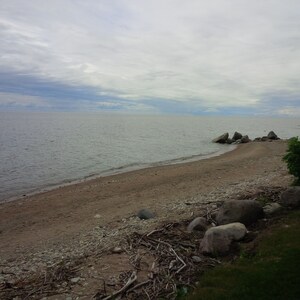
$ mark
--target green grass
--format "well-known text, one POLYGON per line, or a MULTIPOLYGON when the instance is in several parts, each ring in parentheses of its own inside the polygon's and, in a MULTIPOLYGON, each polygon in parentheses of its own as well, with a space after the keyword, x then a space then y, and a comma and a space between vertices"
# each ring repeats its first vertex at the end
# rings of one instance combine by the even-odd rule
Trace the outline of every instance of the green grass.
POLYGON ((226 299, 235 300, 271 299, 269 300, 281 299, 296 300, 300 299, 300 211, 294 211, 280 221, 269 230, 263 234, 254 255, 250 255, 246 252, 243 252, 239 259, 233 264, 229 264, 223 265, 205 273, 199 280, 199 284, 193 294, 185 298, 188 300, 224 300, 226 299))

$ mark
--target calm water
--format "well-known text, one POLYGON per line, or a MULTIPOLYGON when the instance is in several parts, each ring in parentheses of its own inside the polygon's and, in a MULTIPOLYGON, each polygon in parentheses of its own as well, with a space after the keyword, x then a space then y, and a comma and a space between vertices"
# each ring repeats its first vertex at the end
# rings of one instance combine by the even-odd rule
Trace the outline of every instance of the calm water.
POLYGON ((211 143, 212 139, 227 130, 232 135, 235 130, 248 135, 252 138, 265 135, 272 129, 282 138, 287 138, 300 134, 300 120, 277 118, 217 117, 139 116, 94 114, 90 113, 0 113, 0 201, 47 188, 58 184, 65 183, 95 175, 105 175, 114 172, 144 167, 151 165, 182 161, 195 156, 201 157, 215 152, 228 150, 228 146, 211 143))

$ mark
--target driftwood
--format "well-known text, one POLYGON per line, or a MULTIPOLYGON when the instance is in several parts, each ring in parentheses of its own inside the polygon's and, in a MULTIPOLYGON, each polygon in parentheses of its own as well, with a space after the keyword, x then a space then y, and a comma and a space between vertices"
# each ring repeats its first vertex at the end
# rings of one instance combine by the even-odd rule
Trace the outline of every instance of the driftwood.
POLYGON ((125 285, 119 290, 114 293, 110 296, 103 298, 103 300, 108 300, 113 299, 120 294, 124 293, 137 279, 137 272, 135 271, 133 271, 130 277, 125 285))
POLYGON ((186 222, 183 223, 171 223, 167 224, 162 228, 143 234, 135 233, 127 238, 126 244, 122 246, 128 256, 137 278, 134 282, 131 282, 130 277, 120 290, 108 296, 100 293, 94 296, 95 300, 113 299, 117 296, 121 299, 156 299, 160 298, 169 299, 175 299, 180 288, 192 286, 200 271, 215 266, 221 262, 212 258, 201 256, 201 263, 193 260, 193 256, 198 256, 198 246, 202 235, 198 233, 188 233, 186 230, 186 222), (148 268, 142 270, 142 263, 147 257, 152 259, 148 268), (148 279, 139 282, 139 272, 147 272, 148 279), (130 282, 130 288, 127 287, 130 282))

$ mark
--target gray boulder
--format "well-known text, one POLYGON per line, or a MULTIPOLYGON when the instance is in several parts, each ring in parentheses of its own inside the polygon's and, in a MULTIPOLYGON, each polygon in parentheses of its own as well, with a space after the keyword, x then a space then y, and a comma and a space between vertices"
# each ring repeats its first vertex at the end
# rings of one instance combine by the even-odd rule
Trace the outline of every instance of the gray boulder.
POLYGON ((249 225, 257 221, 258 219, 263 217, 264 215, 262 207, 258 201, 252 200, 231 200, 225 202, 220 208, 216 218, 217 223, 220 225, 226 224, 234 222, 240 222, 246 225, 249 225))
POLYGON ((281 194, 279 202, 281 205, 285 207, 296 208, 300 206, 300 186, 294 186, 296 187, 291 187, 286 190, 281 194))
POLYGON ((235 132, 232 138, 233 142, 234 141, 238 140, 242 138, 242 134, 238 132, 235 132))
POLYGON ((232 223, 230 224, 213 227, 207 230, 200 244, 200 251, 205 254, 216 255, 222 255, 227 253, 230 249, 232 242, 241 240, 246 234, 247 230, 244 224, 238 223, 232 223))
POLYGON ((228 139, 229 135, 228 133, 225 133, 220 136, 214 139, 212 142, 219 143, 223 144, 226 143, 227 139, 228 139))
POLYGON ((275 131, 270 131, 267 136, 267 138, 273 140, 277 140, 278 138, 278 136, 273 132, 275 131))
POLYGON ((232 144, 234 141, 232 139, 228 138, 226 142, 226 144, 232 144))
POLYGON ((198 217, 189 223, 187 230, 189 232, 195 231, 193 230, 200 231, 206 231, 209 225, 209 224, 205 218, 203 217, 198 217))
POLYGON ((246 135, 241 138, 241 143, 247 143, 251 141, 249 137, 247 136, 249 135, 246 135))
POLYGON ((275 202, 274 203, 270 203, 264 206, 263 209, 264 212, 266 216, 273 216, 279 214, 282 210, 283 209, 281 205, 275 202))
POLYGON ((137 214, 137 215, 140 219, 145 220, 151 219, 155 217, 155 214, 150 211, 151 210, 145 209, 141 209, 137 214))

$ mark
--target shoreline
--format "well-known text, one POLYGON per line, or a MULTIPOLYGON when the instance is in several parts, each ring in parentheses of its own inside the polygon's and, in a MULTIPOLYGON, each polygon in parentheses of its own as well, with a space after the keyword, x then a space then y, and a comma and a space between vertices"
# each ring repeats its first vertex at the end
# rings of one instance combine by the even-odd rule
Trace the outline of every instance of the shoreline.
MULTIPOLYGON (((98 276, 112 276, 121 271, 128 270, 128 265, 124 266, 124 262, 116 260, 115 254, 111 254, 111 250, 134 232, 145 233, 159 228, 162 224, 190 220, 205 213, 208 205, 215 205, 224 201, 253 194, 267 187, 286 188, 292 181, 292 177, 288 174, 286 166, 282 159, 287 147, 286 141, 275 141, 273 142, 255 142, 241 145, 232 151, 216 157, 193 162, 149 168, 95 179, 35 195, 27 198, 5 203, 0 206, 0 262, 3 280, 26 278, 45 271, 48 267, 67 261, 77 261, 82 258, 89 258, 88 263, 100 264, 98 276), (136 218, 136 214, 141 208, 146 208, 157 214, 154 219, 143 221, 136 218)), ((98 286, 98 282, 94 287, 96 292, 98 286)), ((90 278, 86 282, 90 282, 94 279, 90 278)))
POLYGON ((204 160, 219 156, 224 154, 228 152, 234 151, 239 145, 224 145, 224 149, 221 149, 215 152, 207 154, 201 154, 195 155, 188 157, 181 157, 169 160, 154 162, 156 163, 135 164, 131 166, 123 166, 103 171, 99 174, 89 175, 82 178, 71 180, 65 180, 65 182, 58 183, 56 184, 46 185, 28 192, 21 195, 14 196, 4 199, 0 201, 0 206, 5 203, 22 200, 36 195, 41 194, 55 190, 61 188, 78 184, 82 183, 86 183, 91 180, 100 179, 98 178, 108 177, 112 176, 140 170, 153 168, 172 165, 178 165, 193 162, 204 160))

